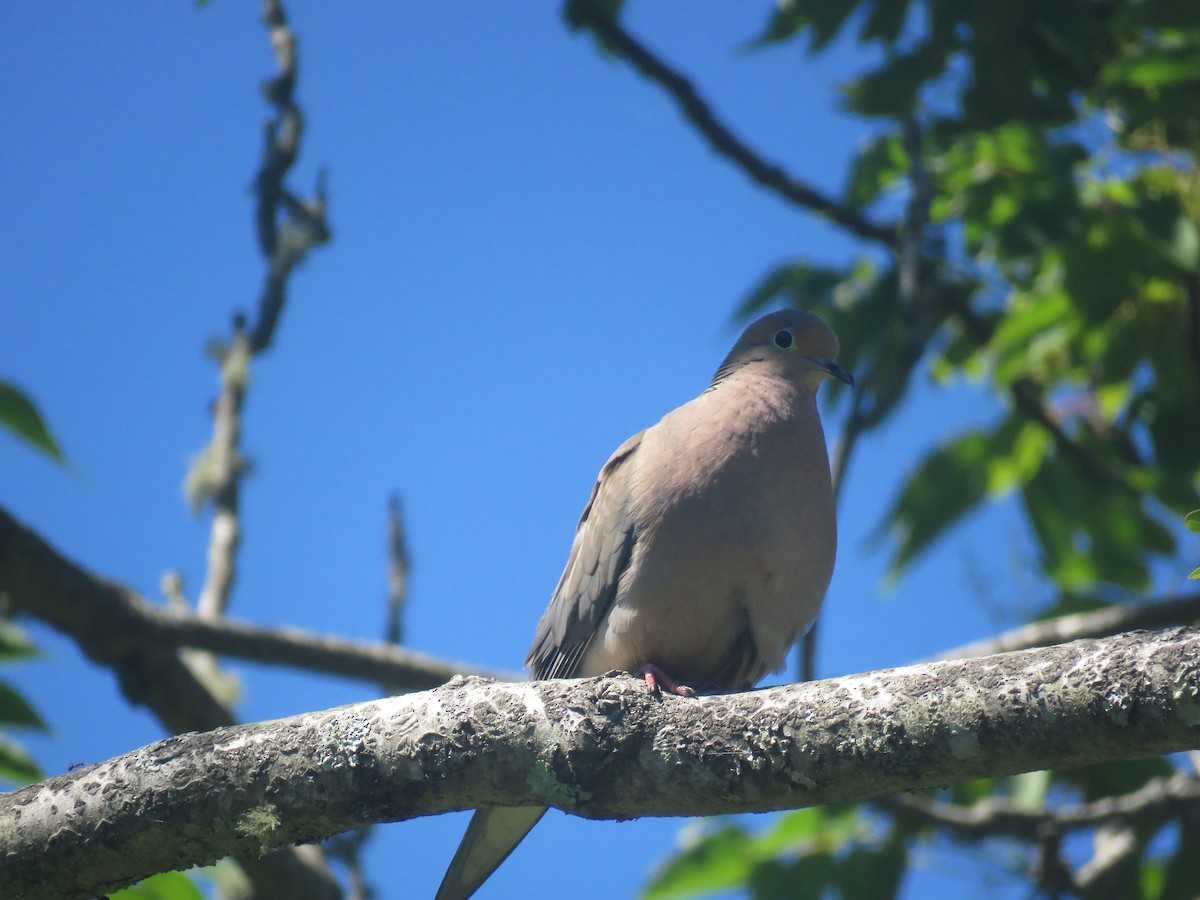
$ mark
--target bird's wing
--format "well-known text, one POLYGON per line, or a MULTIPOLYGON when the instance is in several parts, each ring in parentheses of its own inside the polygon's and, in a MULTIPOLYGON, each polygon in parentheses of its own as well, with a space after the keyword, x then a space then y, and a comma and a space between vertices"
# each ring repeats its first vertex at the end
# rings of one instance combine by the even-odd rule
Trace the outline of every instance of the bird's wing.
POLYGON ((636 539, 633 511, 633 488, 631 476, 636 456, 644 435, 644 430, 630 438, 617 449, 601 470, 578 525, 568 561, 549 605, 540 620, 526 661, 535 679, 563 678, 575 676, 581 658, 616 597, 621 577, 628 567, 636 539))

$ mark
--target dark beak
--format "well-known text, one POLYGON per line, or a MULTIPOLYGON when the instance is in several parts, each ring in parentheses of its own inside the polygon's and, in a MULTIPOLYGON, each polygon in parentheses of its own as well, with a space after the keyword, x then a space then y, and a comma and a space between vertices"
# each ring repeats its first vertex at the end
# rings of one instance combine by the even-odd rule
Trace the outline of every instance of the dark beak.
POLYGON ((832 360, 818 360, 818 364, 831 376, 853 387, 855 383, 854 377, 832 360))

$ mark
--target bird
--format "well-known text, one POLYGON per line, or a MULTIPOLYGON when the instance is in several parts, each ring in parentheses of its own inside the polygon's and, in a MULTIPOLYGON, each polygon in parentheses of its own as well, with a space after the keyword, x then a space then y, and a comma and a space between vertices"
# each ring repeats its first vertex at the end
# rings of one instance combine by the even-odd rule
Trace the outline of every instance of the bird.
MULTIPOLYGON (((705 690, 742 690, 783 666, 789 648, 815 620, 831 580, 836 550, 836 515, 826 445, 816 401, 818 386, 831 377, 853 386, 854 378, 837 364, 838 337, 817 315, 794 308, 765 315, 745 328, 703 392, 621 444, 602 467, 577 526, 566 566, 537 628, 525 664, 534 680, 585 677, 621 670, 643 676, 650 691, 689 696, 705 690)), ((493 873, 545 813, 545 807, 493 807, 476 810, 439 890, 436 900, 466 900, 493 873)))

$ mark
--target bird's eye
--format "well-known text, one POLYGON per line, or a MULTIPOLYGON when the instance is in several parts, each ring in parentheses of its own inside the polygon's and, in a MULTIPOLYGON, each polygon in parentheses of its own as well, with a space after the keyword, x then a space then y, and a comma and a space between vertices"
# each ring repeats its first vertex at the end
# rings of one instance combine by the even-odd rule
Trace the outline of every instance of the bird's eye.
POLYGON ((793 344, 794 340, 792 332, 790 328, 786 328, 777 332, 774 337, 774 344, 778 347, 784 349, 789 349, 793 344))

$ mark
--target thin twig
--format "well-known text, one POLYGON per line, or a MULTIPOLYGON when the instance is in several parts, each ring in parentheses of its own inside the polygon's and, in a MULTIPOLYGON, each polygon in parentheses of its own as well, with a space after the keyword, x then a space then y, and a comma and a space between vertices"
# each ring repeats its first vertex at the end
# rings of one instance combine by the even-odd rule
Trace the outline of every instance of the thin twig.
POLYGON ((195 615, 178 615, 154 606, 133 589, 85 571, 0 507, 0 592, 8 595, 15 608, 69 635, 91 659, 115 671, 131 703, 149 705, 173 731, 216 727, 234 722, 231 712, 212 698, 179 661, 174 650, 179 646, 374 682, 394 683, 411 690, 439 685, 457 674, 474 674, 506 680, 520 680, 520 673, 484 669, 422 654, 379 641, 360 641, 321 635, 290 627, 272 628, 229 620, 207 620, 195 615))
POLYGON ((161 644, 201 649, 223 656, 242 658, 262 665, 274 665, 387 684, 391 693, 437 687, 456 675, 477 675, 505 680, 520 680, 522 675, 443 659, 380 641, 365 641, 313 632, 290 626, 266 626, 224 618, 219 621, 207 621, 195 616, 182 616, 150 607, 139 609, 140 627, 145 629, 143 637, 161 644))
POLYGON ((872 800, 873 805, 920 826, 931 826, 948 829, 960 837, 978 839, 992 838, 1001 835, 1028 840, 1038 839, 1049 830, 1059 833, 1093 827, 1113 820, 1138 818, 1140 822, 1163 822, 1185 805, 1200 802, 1200 781, 1179 772, 1171 777, 1153 780, 1133 792, 1073 806, 1031 809, 1003 797, 989 796, 968 806, 937 801, 907 793, 872 800))
POLYGON ((408 573, 410 564, 406 543, 403 514, 399 495, 394 493, 389 499, 388 516, 388 614, 385 629, 385 640, 393 644, 402 644, 404 640, 404 609, 407 596, 408 573))
POLYGON ((221 361, 221 390, 213 410, 213 435, 204 459, 207 482, 206 489, 213 507, 205 581, 197 601, 197 614, 205 618, 217 618, 225 613, 236 575, 236 558, 241 536, 239 511, 241 479, 245 463, 240 453, 241 413, 248 381, 250 350, 242 320, 237 318, 234 325, 234 336, 221 361))
POLYGON ((858 237, 894 248, 897 243, 896 228, 870 222, 857 209, 839 203, 787 172, 779 164, 767 161, 724 124, 687 78, 658 57, 626 30, 608 10, 608 5, 590 0, 569 0, 564 12, 572 27, 588 29, 611 51, 632 63, 641 74, 660 85, 676 102, 685 116, 692 122, 716 152, 731 160, 753 180, 794 204, 816 213, 845 228, 858 237))
POLYGON ((1032 623, 984 640, 950 649, 930 658, 930 661, 979 657, 1018 650, 1054 645, 1087 638, 1099 638, 1131 630, 1163 628, 1178 625, 1188 625, 1200 621, 1200 594, 1190 596, 1172 597, 1148 603, 1122 604, 1032 623))
POLYGON ((277 66, 277 75, 263 84, 263 96, 277 109, 277 117, 265 124, 263 156, 254 182, 256 197, 255 217, 260 250, 269 263, 259 300, 257 317, 250 331, 250 350, 256 354, 270 348, 286 299, 287 281, 294 266, 314 247, 328 241, 331 234, 325 215, 326 202, 323 172, 319 177, 313 201, 301 201, 285 188, 283 181, 299 154, 304 122, 302 113, 294 99, 297 70, 296 39, 289 27, 280 0, 263 0, 263 20, 267 27, 277 66), (280 221, 281 209, 285 217, 280 221))

